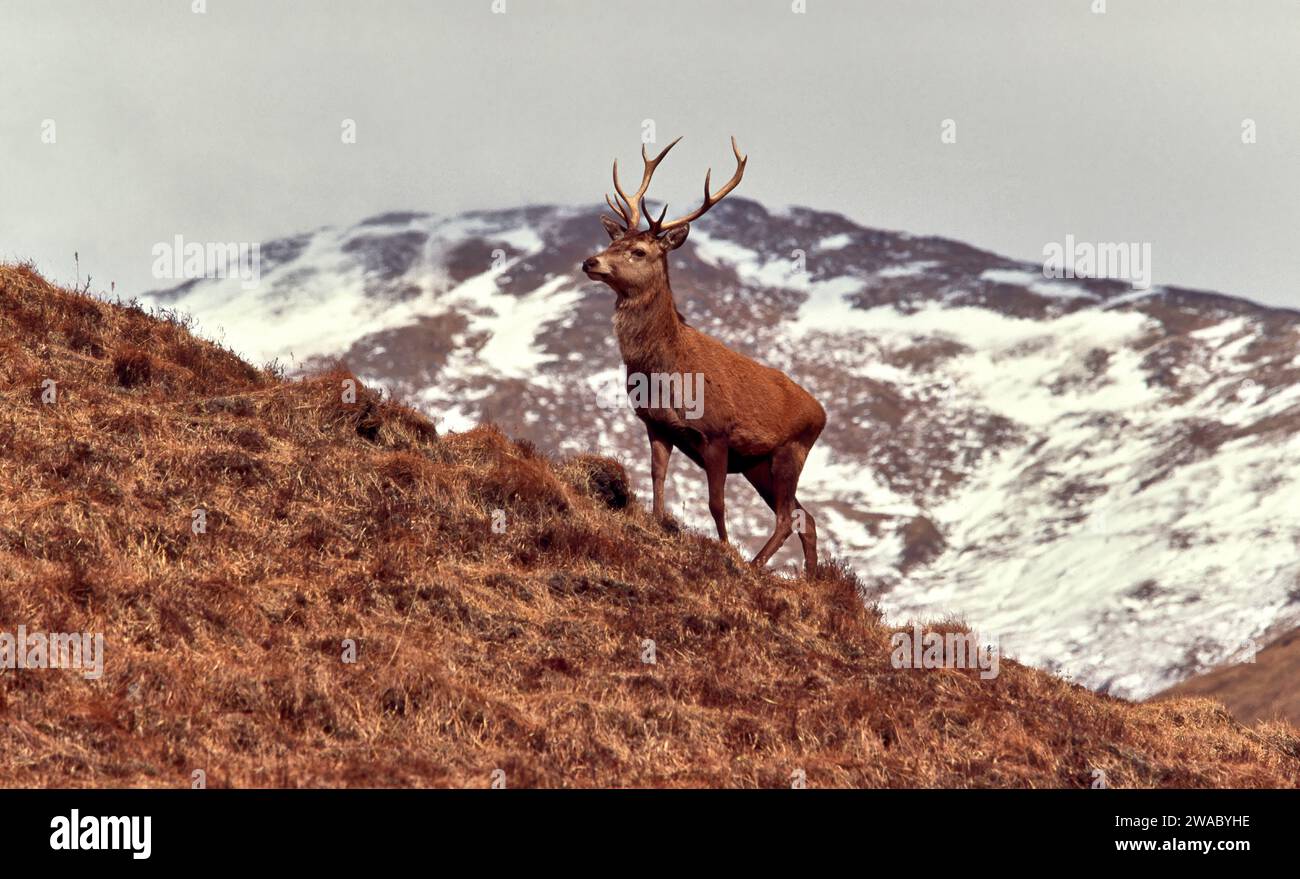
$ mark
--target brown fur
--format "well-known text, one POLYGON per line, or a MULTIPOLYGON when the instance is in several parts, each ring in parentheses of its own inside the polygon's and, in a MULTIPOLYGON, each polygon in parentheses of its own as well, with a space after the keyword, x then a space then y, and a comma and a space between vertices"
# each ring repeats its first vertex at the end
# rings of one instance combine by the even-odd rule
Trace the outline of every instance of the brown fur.
POLYGON ((807 572, 812 575, 817 564, 815 520, 796 498, 797 483, 808 453, 826 424, 825 410, 810 394, 778 370, 760 364, 686 324, 677 309, 668 276, 668 254, 685 242, 690 226, 683 224, 664 231, 629 231, 602 216, 613 241, 606 250, 582 263, 588 276, 608 284, 618 294, 613 325, 631 385, 634 374, 704 375, 702 417, 688 420, 684 406, 634 409, 646 425, 650 443, 655 516, 664 516, 664 482, 671 448, 678 448, 707 473, 710 508, 721 541, 726 542, 724 485, 728 473, 743 473, 777 515, 774 532, 752 561, 762 567, 796 529, 800 534, 807 572))

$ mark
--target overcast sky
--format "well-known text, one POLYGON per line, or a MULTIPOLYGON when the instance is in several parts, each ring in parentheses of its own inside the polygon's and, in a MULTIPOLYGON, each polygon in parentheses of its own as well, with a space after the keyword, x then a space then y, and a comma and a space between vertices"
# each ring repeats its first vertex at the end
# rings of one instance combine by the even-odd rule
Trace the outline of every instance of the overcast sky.
POLYGON ((1104 15, 1091 11, 1097 0, 806 0, 806 14, 792 13, 790 0, 505 0, 506 14, 494 14, 490 0, 207 0, 205 15, 192 12, 193 0, 0 0, 0 259, 32 258, 53 280, 72 281, 74 250, 99 285, 130 294, 165 284, 151 278, 152 246, 180 234, 194 241, 261 241, 396 209, 453 211, 541 202, 584 204, 601 200, 615 154, 635 172, 643 120, 654 120, 660 143, 686 135, 656 178, 656 193, 677 206, 697 198, 706 165, 722 179, 731 172, 729 134, 752 158, 739 194, 765 201, 839 211, 866 225, 953 237, 1014 257, 1037 260, 1052 240, 1150 242, 1154 282, 1214 289, 1300 308, 1300 1, 1107 0, 1104 15), (357 143, 342 143, 342 120, 355 119, 357 143), (956 143, 940 140, 945 118, 956 123, 956 143), (1245 119, 1254 120, 1257 143, 1241 142, 1245 119), (42 143, 45 120, 53 120, 56 143, 42 143))

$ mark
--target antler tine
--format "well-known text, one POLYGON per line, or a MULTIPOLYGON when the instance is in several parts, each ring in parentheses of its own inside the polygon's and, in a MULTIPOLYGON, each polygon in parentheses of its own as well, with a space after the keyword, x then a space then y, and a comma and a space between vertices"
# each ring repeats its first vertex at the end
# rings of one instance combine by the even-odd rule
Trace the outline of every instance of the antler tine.
POLYGON ((630 199, 622 188, 618 178, 617 159, 614 160, 613 180, 615 191, 627 207, 626 211, 620 210, 629 230, 634 232, 639 225, 642 215, 640 206, 657 166, 666 155, 682 138, 678 137, 670 143, 652 159, 648 156, 645 143, 642 144, 642 155, 644 168, 642 181, 636 193, 630 199))
POLYGON ((632 229, 638 220, 632 216, 634 212, 630 206, 626 208, 622 206, 627 203, 627 198, 621 186, 618 175, 618 161, 616 157, 613 162, 613 170, 612 174, 614 190, 619 201, 615 206, 628 229, 632 229))
POLYGON ((668 205, 665 203, 657 220, 653 219, 646 207, 644 197, 642 197, 639 202, 641 212, 646 218, 649 225, 649 230, 657 235, 662 231, 662 223, 666 214, 668 205))
POLYGON ((742 155, 736 143, 735 137, 731 136, 731 143, 737 163, 737 169, 726 185, 715 195, 711 193, 711 167, 706 173, 704 192, 704 201, 700 208, 685 216, 661 225, 659 229, 663 231, 682 226, 697 219, 728 195, 739 183, 742 179, 747 161, 747 156, 742 155))
POLYGON ((622 207, 613 201, 608 194, 605 194, 605 201, 615 213, 622 222, 626 225, 628 218, 622 207))

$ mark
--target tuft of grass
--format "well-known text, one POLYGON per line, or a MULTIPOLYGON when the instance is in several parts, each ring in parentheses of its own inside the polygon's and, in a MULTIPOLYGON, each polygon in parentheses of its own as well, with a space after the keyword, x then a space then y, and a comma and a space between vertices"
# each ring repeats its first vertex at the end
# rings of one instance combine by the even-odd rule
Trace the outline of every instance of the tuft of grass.
POLYGON ((611 510, 622 510, 627 508, 634 498, 627 472, 621 463, 607 457, 582 453, 565 462, 561 474, 573 488, 587 496, 597 500, 611 510))
POLYGON ((499 768, 511 787, 642 786, 784 787, 801 770, 810 786, 1088 786, 1099 768, 1111 786, 1294 786, 1300 775, 1300 736, 1286 724, 1244 728, 1213 703, 1198 699, 1136 704, 1101 696, 1006 659, 994 680, 964 669, 910 670, 890 665, 891 630, 861 599, 870 586, 833 559, 810 581, 759 571, 708 535, 666 529, 633 497, 618 463, 589 454, 558 462, 488 426, 441 436, 424 415, 368 388, 341 365, 296 382, 191 335, 184 319, 51 286, 25 265, 0 268, 0 631, 103 632, 107 664, 98 682, 68 670, 0 671, 0 785, 186 787, 196 769, 214 786, 488 786, 499 768), (42 402, 46 379, 56 382, 57 403, 42 402))
POLYGON ((153 369, 153 360, 147 352, 133 345, 127 345, 114 354, 112 367, 118 383, 121 387, 129 389, 149 383, 152 379, 153 369))

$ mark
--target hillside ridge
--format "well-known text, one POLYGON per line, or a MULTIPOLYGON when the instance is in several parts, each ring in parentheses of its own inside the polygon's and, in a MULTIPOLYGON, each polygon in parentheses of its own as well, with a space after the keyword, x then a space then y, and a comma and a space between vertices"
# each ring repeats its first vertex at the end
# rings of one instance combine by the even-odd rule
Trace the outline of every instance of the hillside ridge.
MULTIPOLYGON (((719 204, 671 257, 677 306, 693 325, 737 351, 791 376, 825 406, 829 420, 803 471, 798 494, 818 518, 819 542, 859 572, 890 621, 959 617, 999 637, 1023 661, 1127 698, 1143 698, 1225 662, 1273 629, 1300 624, 1300 520, 1292 500, 1300 486, 1300 322, 1293 313, 1215 294, 1158 286, 1142 291, 1119 279, 1044 277, 1043 268, 947 239, 866 228, 836 214, 805 208, 774 210, 738 195, 719 204)), ((592 209, 533 207, 461 213, 390 212, 347 226, 289 236, 263 247, 261 281, 248 290, 238 277, 187 282, 155 302, 184 310, 255 364, 280 359, 309 374, 342 362, 369 386, 395 392, 452 432, 488 422, 554 456, 596 453, 627 459, 635 490, 650 492, 644 433, 631 413, 607 400, 625 400, 610 291, 582 275, 579 263, 608 243, 592 209)), ((771 533, 770 511, 743 480, 727 486, 728 534, 752 556, 771 533)), ((689 462, 676 455, 669 463, 667 504, 685 525, 709 528, 704 482, 689 462)), ((800 562, 793 544, 772 561, 781 568, 800 562)))
POLYGON ((734 549, 694 531, 674 532, 651 520, 617 461, 585 454, 553 458, 489 425, 442 435, 417 410, 374 392, 341 367, 292 381, 191 334, 183 318, 52 286, 27 266, 1 266, 0 282, 0 631, 102 632, 104 675, 95 681, 67 669, 0 670, 0 785, 185 787, 202 771, 208 786, 489 786, 497 778, 510 787, 623 786, 787 787, 801 775, 809 787, 1053 786, 1294 786, 1300 775, 1300 735, 1281 722, 1244 727, 1207 699, 1136 704, 1096 693, 1007 659, 991 680, 975 669, 894 668, 890 630, 862 601, 867 586, 833 563, 811 582, 751 569, 734 549))

